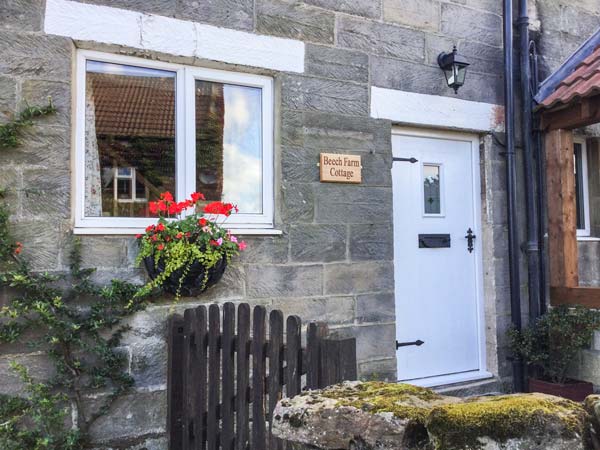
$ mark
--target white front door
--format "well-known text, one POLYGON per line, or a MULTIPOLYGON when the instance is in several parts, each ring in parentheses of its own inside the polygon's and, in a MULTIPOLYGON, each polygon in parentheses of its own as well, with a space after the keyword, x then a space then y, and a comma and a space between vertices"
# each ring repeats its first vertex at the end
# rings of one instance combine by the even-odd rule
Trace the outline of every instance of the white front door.
POLYGON ((398 380, 429 386, 485 377, 484 354, 481 297, 481 255, 479 163, 477 137, 470 135, 403 130, 395 130, 392 139, 394 161, 392 170, 393 190, 396 323, 398 380), (466 238, 470 233, 474 239, 466 238))

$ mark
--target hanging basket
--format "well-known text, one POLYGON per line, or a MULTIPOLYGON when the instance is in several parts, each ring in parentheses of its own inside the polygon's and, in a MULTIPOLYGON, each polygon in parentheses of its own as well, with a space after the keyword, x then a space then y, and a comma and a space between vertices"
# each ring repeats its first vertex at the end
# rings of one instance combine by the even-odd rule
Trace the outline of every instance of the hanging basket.
MULTIPOLYGON (((179 295, 184 296, 197 296, 216 283, 221 279, 227 267, 227 260, 224 255, 219 262, 210 268, 207 269, 203 264, 196 262, 191 265, 187 274, 184 278, 180 285, 180 279, 183 272, 183 268, 173 272, 163 283, 161 288, 165 291, 176 295, 179 287, 179 295), (205 275, 208 270, 208 276, 205 275)), ((144 265, 149 276, 153 280, 164 272, 165 265, 163 260, 156 264, 154 257, 150 256, 143 259, 144 265)))

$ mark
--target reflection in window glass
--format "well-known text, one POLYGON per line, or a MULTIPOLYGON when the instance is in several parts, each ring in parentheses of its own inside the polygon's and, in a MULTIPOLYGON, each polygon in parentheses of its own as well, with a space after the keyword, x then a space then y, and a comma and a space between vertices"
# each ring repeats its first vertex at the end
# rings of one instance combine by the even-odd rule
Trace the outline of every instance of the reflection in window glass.
POLYGON ((576 213, 577 229, 585 230, 586 226, 585 214, 584 191, 583 164, 582 145, 579 143, 574 143, 574 169, 575 173, 576 213))
POLYGON ((90 217, 112 216, 117 217, 149 217, 148 202, 157 199, 161 191, 175 192, 175 72, 164 71, 88 60, 86 68, 85 173, 85 216, 90 217))
POLYGON ((224 200, 237 204, 241 213, 262 214, 262 151, 261 130, 262 126, 261 109, 261 89, 206 81, 198 80, 195 87, 196 121, 196 189, 204 194, 208 200, 224 200))
POLYGON ((424 194, 424 210, 425 214, 441 214, 440 185, 440 165, 423 165, 423 172, 424 194))

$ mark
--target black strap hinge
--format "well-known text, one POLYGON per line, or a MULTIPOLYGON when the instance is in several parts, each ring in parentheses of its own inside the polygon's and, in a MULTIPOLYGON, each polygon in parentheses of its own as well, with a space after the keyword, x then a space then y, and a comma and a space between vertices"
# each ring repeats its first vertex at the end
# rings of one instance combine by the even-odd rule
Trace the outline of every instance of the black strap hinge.
POLYGON ((393 162, 408 162, 412 164, 413 164, 419 161, 415 158, 414 157, 408 158, 392 157, 393 162))

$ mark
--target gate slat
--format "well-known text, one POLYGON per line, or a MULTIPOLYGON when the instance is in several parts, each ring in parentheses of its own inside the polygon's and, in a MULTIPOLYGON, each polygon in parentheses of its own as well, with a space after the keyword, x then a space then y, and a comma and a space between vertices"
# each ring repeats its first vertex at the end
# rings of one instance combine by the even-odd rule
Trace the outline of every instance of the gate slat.
POLYGON ((196 435, 195 450, 205 450, 207 434, 206 429, 207 401, 207 348, 208 344, 207 325, 207 311, 205 306, 198 306, 195 311, 195 321, 194 328, 196 337, 197 365, 194 372, 196 374, 192 381, 196 385, 197 405, 196 411, 197 415, 195 422, 197 431, 196 435))
POLYGON ((184 399, 183 390, 184 383, 183 379, 184 375, 184 319, 179 315, 173 315, 168 322, 168 398, 168 415, 167 424, 170 446, 171 449, 179 449, 183 448, 183 430, 182 426, 183 412, 182 404, 184 399))
POLYGON ((237 382, 236 405, 236 450, 247 450, 249 447, 249 405, 248 401, 249 381, 249 350, 250 328, 250 306, 245 303, 238 306, 238 313, 237 364, 237 382))
POLYGON ((268 357, 269 361, 268 390, 268 404, 269 438, 271 450, 276 450, 278 447, 277 439, 271 436, 273 412, 277 403, 281 399, 282 393, 281 379, 283 360, 283 355, 281 351, 283 346, 283 334, 284 330, 283 319, 283 313, 277 309, 270 312, 269 323, 270 344, 268 357))
POLYGON ((265 406, 264 401, 265 394, 266 358, 265 351, 265 329, 266 309, 261 305, 254 307, 253 320, 252 353, 252 389, 253 393, 252 400, 252 450, 266 450, 266 443, 265 406))
POLYGON ((234 450, 234 384, 235 380, 234 363, 234 346, 235 324, 235 305, 229 302, 224 304, 223 312, 222 351, 222 432, 221 446, 223 450, 234 450))
POLYGON ((339 354, 340 376, 336 382, 340 382, 345 380, 352 381, 357 380, 356 348, 356 340, 353 338, 348 338, 339 341, 339 354))
POLYGON ((323 387, 335 384, 340 377, 339 370, 339 341, 335 340, 323 340, 321 343, 321 357, 322 381, 324 385, 323 387))
POLYGON ((322 381, 320 377, 321 373, 320 367, 321 363, 320 355, 321 349, 321 341, 326 335, 328 331, 327 325, 321 322, 317 323, 313 322, 308 325, 307 332, 307 371, 306 385, 308 389, 318 389, 322 387, 322 381))
POLYGON ((207 428, 207 450, 217 450, 219 445, 218 439, 219 437, 219 419, 218 414, 220 379, 220 353, 219 346, 220 324, 220 311, 219 306, 215 304, 211 304, 209 308, 209 327, 208 348, 209 352, 208 377, 208 405, 207 428))
POLYGON ((183 380, 183 415, 182 419, 183 441, 182 450, 194 450, 194 437, 197 432, 194 428, 194 423, 196 416, 196 409, 198 405, 192 400, 192 391, 194 387, 194 361, 196 344, 195 343, 195 332, 193 328, 195 316, 195 311, 191 309, 184 311, 184 357, 183 380))
POLYGON ((301 351, 301 319, 297 316, 288 316, 286 323, 286 331, 287 335, 286 350, 286 360, 287 364, 286 375, 286 394, 289 398, 300 393, 301 387, 302 356, 301 351))

